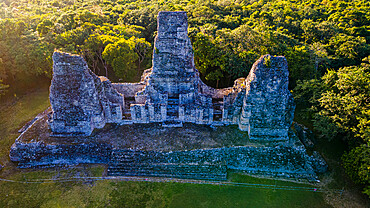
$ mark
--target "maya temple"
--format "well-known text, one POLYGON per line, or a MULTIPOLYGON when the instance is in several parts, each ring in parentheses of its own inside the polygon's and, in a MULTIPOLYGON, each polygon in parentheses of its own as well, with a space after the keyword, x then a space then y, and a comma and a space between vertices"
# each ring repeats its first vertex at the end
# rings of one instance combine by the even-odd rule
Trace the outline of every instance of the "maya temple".
POLYGON ((51 108, 40 114, 21 130, 21 134, 12 147, 10 157, 22 168, 78 164, 83 163, 102 163, 108 165, 108 176, 154 176, 226 180, 228 170, 255 174, 312 179, 318 178, 316 174, 326 170, 326 163, 316 151, 309 155, 299 138, 305 137, 306 131, 296 123, 292 128, 295 106, 294 100, 288 88, 288 64, 285 57, 265 55, 255 62, 247 78, 236 79, 232 88, 215 89, 203 83, 194 64, 194 56, 191 43, 187 33, 188 25, 186 12, 159 12, 158 17, 158 31, 154 44, 152 68, 144 71, 139 83, 112 83, 105 77, 100 77, 92 73, 83 57, 60 52, 53 52, 53 77, 50 89, 50 100, 51 108), (236 132, 240 141, 227 141, 234 136, 217 137, 224 130, 236 132), (213 139, 199 137, 203 133, 213 139))

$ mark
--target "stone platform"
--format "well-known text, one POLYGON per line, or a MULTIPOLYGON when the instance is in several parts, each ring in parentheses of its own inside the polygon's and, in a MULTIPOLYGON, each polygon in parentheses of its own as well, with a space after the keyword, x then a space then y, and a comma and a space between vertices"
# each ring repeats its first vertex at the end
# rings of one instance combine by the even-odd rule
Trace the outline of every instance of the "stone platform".
POLYGON ((76 165, 82 163, 99 163, 108 165, 108 176, 151 176, 216 180, 226 180, 228 170, 256 175, 261 175, 314 180, 317 179, 317 173, 326 171, 326 165, 318 154, 308 155, 305 148, 292 131, 288 142, 257 142, 249 140, 247 133, 239 130, 236 125, 213 127, 188 123, 184 123, 182 128, 170 127, 163 127, 161 123, 121 125, 114 124, 105 126, 105 128, 96 130, 89 136, 78 135, 65 137, 53 137, 47 122, 50 109, 37 116, 34 121, 17 139, 11 149, 10 156, 11 160, 17 162, 19 168, 33 168, 76 165))

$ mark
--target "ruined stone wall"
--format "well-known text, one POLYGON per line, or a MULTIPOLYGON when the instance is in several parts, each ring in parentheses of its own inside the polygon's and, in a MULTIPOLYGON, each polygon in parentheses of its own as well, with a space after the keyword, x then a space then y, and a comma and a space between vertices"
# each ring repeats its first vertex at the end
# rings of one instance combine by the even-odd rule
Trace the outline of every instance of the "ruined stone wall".
POLYGON ((223 99, 224 96, 227 95, 232 92, 233 88, 233 87, 226 88, 220 89, 216 89, 209 86, 208 86, 200 80, 199 84, 200 90, 201 93, 204 94, 209 95, 213 98, 219 99, 223 99))
POLYGON ((248 132, 251 139, 262 139, 266 138, 270 139, 284 140, 288 140, 288 131, 293 121, 295 105, 291 94, 288 89, 288 75, 289 75, 287 63, 285 57, 277 57, 266 55, 260 58, 253 66, 245 82, 246 92, 243 101, 243 107, 240 115, 239 128, 248 132))
POLYGON ((106 123, 115 122, 119 122, 122 118, 122 109, 124 105, 124 100, 123 96, 113 89, 109 80, 105 78, 99 78, 89 69, 85 61, 82 57, 59 52, 54 52, 53 57, 53 77, 50 88, 50 101, 52 108, 52 114, 49 123, 51 129, 55 136, 69 134, 75 134, 90 135, 94 128, 102 128, 106 123))
POLYGON ((114 83, 112 84, 114 89, 118 90, 116 91, 122 94, 126 97, 132 98, 135 97, 136 93, 143 90, 147 84, 148 78, 148 77, 152 72, 152 68, 145 70, 142 75, 141 78, 140 82, 136 83, 114 83))
POLYGON ((99 77, 99 78, 101 82, 101 86, 102 86, 100 93, 100 102, 103 108, 105 121, 107 123, 119 123, 122 119, 122 112, 124 108, 124 96, 120 93, 113 87, 111 82, 105 77, 99 77))
POLYGON ((114 83, 112 84, 114 89, 118 90, 116 91, 122 94, 126 97, 135 97, 136 93, 143 90, 145 87, 146 86, 145 83, 140 82, 138 83, 114 83))

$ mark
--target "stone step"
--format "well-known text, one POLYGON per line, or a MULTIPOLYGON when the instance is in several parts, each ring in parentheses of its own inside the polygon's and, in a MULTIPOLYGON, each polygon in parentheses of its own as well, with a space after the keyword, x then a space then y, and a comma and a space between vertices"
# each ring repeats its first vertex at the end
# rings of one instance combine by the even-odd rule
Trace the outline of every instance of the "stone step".
POLYGON ((178 115, 168 115, 167 113, 166 121, 178 121, 179 119, 178 115))
POLYGON ((112 151, 112 155, 139 155, 144 153, 142 151, 138 151, 127 149, 115 149, 113 150, 112 151))
POLYGON ((167 110, 172 109, 178 109, 179 107, 179 105, 167 105, 167 110))
POLYGON ((173 108, 169 108, 167 109, 167 113, 170 112, 174 112, 178 113, 178 107, 177 109, 173 108))
POLYGON ((194 164, 190 164, 158 163, 119 163, 117 164, 110 164, 109 169, 116 169, 129 171, 145 171, 149 170, 156 171, 164 171, 179 170, 183 170, 189 172, 200 172, 198 171, 214 172, 214 171, 218 172, 221 170, 219 170, 221 166, 199 164, 201 165, 194 164))
MULTIPOLYGON (((108 176, 137 176, 160 177, 188 178, 195 179, 220 180, 226 180, 227 172, 226 166, 209 164, 197 163, 202 161, 195 155, 192 156, 185 152, 176 152, 170 153, 149 151, 117 150, 113 150, 108 167, 108 176)), ((162 122, 166 125, 173 125, 182 124, 181 122, 173 121, 162 122)), ((201 157, 207 157, 206 154, 201 157)))
POLYGON ((169 120, 162 123, 162 127, 183 127, 183 123, 179 121, 173 121, 179 118, 175 117, 169 117, 166 119, 170 119, 169 120))
POLYGON ((179 106, 177 105, 167 105, 167 116, 171 116, 178 117, 179 106))
POLYGON ((114 172, 108 172, 108 175, 111 176, 130 176, 149 177, 161 177, 172 178, 189 179, 208 180, 224 181, 227 180, 227 176, 225 175, 212 175, 206 174, 208 175, 198 174, 177 174, 169 173, 171 174, 159 173, 144 173, 146 174, 140 173, 134 173, 114 172))
MULTIPOLYGON (((214 154, 210 151, 202 151, 198 152, 186 151, 163 152, 149 151, 144 151, 122 150, 118 151, 114 149, 111 155, 110 162, 112 164, 129 163, 133 163, 137 164, 144 163, 152 164, 153 163, 173 163, 180 164, 178 163, 191 164, 201 164, 205 163, 208 165, 218 165, 220 161, 218 160, 214 160, 214 154)), ((176 125, 180 125, 183 123, 179 121, 166 121, 162 123, 162 126, 167 125, 173 127, 176 125)))
POLYGON ((143 163, 139 164, 120 164, 110 165, 108 168, 108 175, 111 176, 149 176, 172 177, 184 178, 205 179, 209 179, 226 180, 227 172, 225 166, 205 165, 195 165, 173 164, 146 164, 143 163))
POLYGON ((173 99, 173 100, 168 99, 167 104, 168 105, 179 105, 179 100, 177 99, 178 100, 173 99))
POLYGON ((171 120, 175 120, 178 119, 178 113, 176 112, 167 112, 167 116, 171 118, 169 118, 167 119, 171 120), (172 118, 170 117, 174 117, 172 118))
POLYGON ((215 110, 214 109, 213 114, 222 114, 222 110, 215 110))
POLYGON ((170 104, 170 101, 169 104, 167 106, 167 116, 173 116, 178 117, 179 106, 177 102, 177 104, 170 104))
POLYGON ((214 114, 213 119, 213 121, 222 121, 222 114, 214 114))

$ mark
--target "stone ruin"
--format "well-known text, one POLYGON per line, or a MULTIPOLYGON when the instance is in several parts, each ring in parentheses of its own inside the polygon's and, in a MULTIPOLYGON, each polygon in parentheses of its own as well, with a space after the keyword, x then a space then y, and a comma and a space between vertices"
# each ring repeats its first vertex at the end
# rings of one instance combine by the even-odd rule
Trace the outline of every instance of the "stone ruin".
POLYGON ((58 52, 54 53, 53 79, 50 89, 50 100, 53 112, 50 121, 51 130, 57 135, 77 134, 90 135, 94 128, 102 128, 107 123, 116 123, 120 124, 161 122, 165 126, 181 126, 185 121, 198 124, 221 125, 237 124, 242 131, 248 131, 250 139, 265 140, 288 140, 288 132, 293 120, 295 105, 291 94, 288 89, 288 66, 285 58, 266 55, 260 58, 253 66, 248 77, 237 79, 233 87, 222 89, 215 89, 205 85, 199 77, 199 73, 194 64, 194 55, 190 40, 187 34, 188 23, 186 12, 160 12, 158 16, 158 33, 155 39, 153 55, 153 67, 145 71, 140 83, 111 83, 106 77, 98 77, 89 70, 87 64, 81 57, 58 52))
POLYGON ((53 56, 53 77, 50 89, 50 101, 53 111, 49 124, 52 131, 55 135, 62 135, 74 133, 81 133, 85 135, 90 135, 95 128, 103 128, 106 123, 119 123, 122 119, 122 109, 124 109, 124 96, 116 91, 109 80, 104 77, 97 77, 88 67, 85 61, 82 57, 59 53, 55 52, 53 56))
POLYGON ((53 52, 53 77, 50 89, 50 99, 51 107, 39 115, 20 130, 21 134, 11 148, 10 159, 18 164, 20 168, 47 167, 85 163, 102 163, 108 165, 107 176, 154 176, 201 179, 226 180, 228 170, 260 175, 302 178, 313 180, 318 179, 316 173, 325 172, 327 167, 325 162, 317 152, 308 155, 304 146, 297 136, 304 137, 304 143, 309 144, 309 138, 298 124, 292 127, 295 106, 292 96, 288 89, 288 68, 286 58, 267 55, 262 56, 253 66, 248 77, 236 79, 233 87, 222 89, 215 89, 204 84, 199 77, 199 73, 195 67, 192 47, 187 32, 187 17, 185 12, 159 12, 158 17, 158 34, 155 40, 153 55, 153 67, 144 71, 139 83, 111 83, 106 77, 98 77, 90 70, 82 57, 60 52, 53 52))

